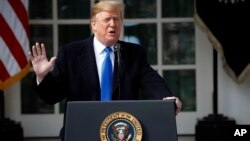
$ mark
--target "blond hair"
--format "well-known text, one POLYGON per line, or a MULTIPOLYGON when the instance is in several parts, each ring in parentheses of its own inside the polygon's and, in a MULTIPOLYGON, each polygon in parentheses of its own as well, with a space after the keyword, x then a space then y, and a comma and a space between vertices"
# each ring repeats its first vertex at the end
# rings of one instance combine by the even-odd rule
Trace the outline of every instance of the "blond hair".
POLYGON ((125 7, 123 3, 122 4, 121 0, 100 0, 100 1, 93 5, 93 7, 91 9, 90 17, 91 21, 95 18, 96 14, 100 13, 98 12, 107 11, 111 11, 115 10, 120 11, 121 18, 123 19, 124 7, 125 7))

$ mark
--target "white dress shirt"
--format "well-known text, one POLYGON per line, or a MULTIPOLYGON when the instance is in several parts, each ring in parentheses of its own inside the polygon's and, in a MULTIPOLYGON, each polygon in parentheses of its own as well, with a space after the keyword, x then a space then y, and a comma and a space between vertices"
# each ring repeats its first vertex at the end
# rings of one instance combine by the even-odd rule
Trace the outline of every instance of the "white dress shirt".
MULTIPOLYGON (((94 44, 94 49, 96 61, 98 72, 100 85, 101 83, 101 76, 102 66, 102 62, 103 62, 106 55, 105 51, 103 50, 107 47, 104 45, 94 37, 94 41, 93 46, 94 44)), ((112 73, 114 70, 114 57, 115 59, 114 50, 114 45, 111 47, 112 51, 111 53, 110 51, 110 56, 112 64, 112 73)))

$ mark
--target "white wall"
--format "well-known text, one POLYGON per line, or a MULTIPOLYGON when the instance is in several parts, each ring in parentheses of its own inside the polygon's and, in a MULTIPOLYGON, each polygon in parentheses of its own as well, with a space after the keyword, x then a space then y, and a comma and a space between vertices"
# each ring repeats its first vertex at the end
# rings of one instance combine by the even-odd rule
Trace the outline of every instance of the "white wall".
POLYGON ((247 77, 243 83, 238 83, 233 80, 226 72, 223 67, 222 61, 220 60, 221 56, 218 56, 218 112, 223 114, 223 115, 233 119, 236 120, 237 125, 238 124, 246 124, 250 125, 250 75, 247 76, 247 77))

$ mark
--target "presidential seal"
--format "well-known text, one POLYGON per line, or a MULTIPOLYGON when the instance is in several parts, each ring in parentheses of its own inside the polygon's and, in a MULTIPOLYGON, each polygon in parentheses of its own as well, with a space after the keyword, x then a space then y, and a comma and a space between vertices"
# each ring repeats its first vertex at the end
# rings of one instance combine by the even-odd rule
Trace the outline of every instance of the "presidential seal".
POLYGON ((116 112, 107 116, 102 123, 100 129, 100 140, 103 141, 141 141, 142 139, 142 129, 141 125, 137 119, 132 115, 126 112, 116 112))

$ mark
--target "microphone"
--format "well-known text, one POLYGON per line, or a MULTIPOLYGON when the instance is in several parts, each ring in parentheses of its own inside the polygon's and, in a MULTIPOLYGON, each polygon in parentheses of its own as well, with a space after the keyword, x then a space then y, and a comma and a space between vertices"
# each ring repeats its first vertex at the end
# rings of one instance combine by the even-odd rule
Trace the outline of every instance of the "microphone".
POLYGON ((117 69, 118 73, 117 71, 117 76, 118 90, 118 97, 120 101, 121 93, 120 78, 120 73, 121 59, 121 50, 120 43, 117 43, 114 48, 116 53, 117 53, 117 62, 118 66, 117 69))
POLYGON ((121 59, 121 50, 120 43, 118 43, 114 46, 116 47, 114 48, 117 53, 117 54, 118 60, 117 58, 118 64, 118 69, 120 69, 121 59))

